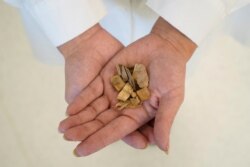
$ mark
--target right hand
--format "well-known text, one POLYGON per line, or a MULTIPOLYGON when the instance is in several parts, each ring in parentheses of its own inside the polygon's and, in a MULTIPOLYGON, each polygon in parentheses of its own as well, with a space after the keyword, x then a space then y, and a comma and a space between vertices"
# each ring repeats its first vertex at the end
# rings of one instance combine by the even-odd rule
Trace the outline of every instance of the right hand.
POLYGON ((67 103, 71 103, 78 94, 96 77, 104 66, 117 52, 123 48, 123 45, 116 39, 106 31, 98 24, 96 24, 91 28, 72 40, 58 47, 65 59, 65 98, 67 103))

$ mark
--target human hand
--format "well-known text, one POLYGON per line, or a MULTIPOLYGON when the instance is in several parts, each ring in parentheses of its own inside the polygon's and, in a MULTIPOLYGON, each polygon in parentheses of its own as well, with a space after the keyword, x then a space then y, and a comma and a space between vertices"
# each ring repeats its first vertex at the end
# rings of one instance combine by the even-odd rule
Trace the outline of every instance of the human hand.
POLYGON ((58 47, 65 59, 65 98, 68 103, 72 102, 75 97, 94 79, 108 61, 123 47, 121 43, 113 37, 107 32, 98 24, 97 24, 82 34, 70 41, 58 47))
POLYGON ((154 120, 154 128, 151 127, 149 134, 153 135, 156 143, 160 149, 168 151, 170 129, 176 114, 184 98, 184 87, 186 63, 191 56, 197 46, 186 37, 161 18, 159 18, 150 34, 132 44, 117 54, 105 67, 102 71, 88 87, 82 91, 80 95, 69 105, 67 112, 70 116, 60 123, 59 129, 63 132, 66 140, 82 141, 76 148, 77 155, 81 156, 85 156, 97 151, 110 144, 122 138, 129 144, 138 148, 145 148, 150 138, 146 138, 140 131, 134 131, 150 121, 154 120), (146 65, 150 79, 149 88, 151 91, 151 96, 149 100, 144 102, 142 106, 135 109, 126 109, 119 111, 111 107, 117 103, 116 98, 117 94, 110 82, 110 78, 115 74, 115 65, 122 64, 126 66, 130 66, 139 63, 146 65))

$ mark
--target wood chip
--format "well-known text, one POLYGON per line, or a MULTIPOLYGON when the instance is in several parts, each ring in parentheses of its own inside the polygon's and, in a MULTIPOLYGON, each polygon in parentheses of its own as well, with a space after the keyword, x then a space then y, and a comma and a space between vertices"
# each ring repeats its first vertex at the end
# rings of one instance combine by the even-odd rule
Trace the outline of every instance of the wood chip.
POLYGON ((132 98, 130 98, 130 105, 133 106, 138 106, 140 103, 141 102, 139 98, 138 97, 137 95, 136 97, 132 98))
POLYGON ((116 66, 117 72, 120 77, 121 75, 121 65, 119 64, 117 65, 116 66))
POLYGON ((122 110, 128 108, 134 108, 140 106, 143 102, 144 101, 149 99, 150 97, 150 92, 148 88, 149 83, 149 79, 145 66, 142 64, 137 64, 133 67, 126 67, 122 65, 118 64, 116 67, 117 71, 118 74, 113 76, 111 79, 111 83, 117 92, 119 92, 117 97, 118 101, 118 102, 115 107, 119 110, 122 110))
POLYGON ((136 81, 139 87, 142 88, 148 87, 149 81, 148 75, 145 67, 143 64, 135 64, 133 73, 133 77, 136 81))
POLYGON ((131 86, 132 86, 133 90, 136 90, 136 87, 134 79, 131 74, 129 69, 125 67, 126 72, 128 77, 128 81, 131 86))
POLYGON ((131 97, 136 97, 138 95, 134 92, 132 92, 131 95, 131 97))
POLYGON ((120 92, 117 97, 118 100, 125 101, 128 99, 133 91, 133 89, 129 83, 126 83, 126 84, 120 92))
POLYGON ((118 91, 122 90, 122 89, 125 85, 125 83, 119 75, 116 75, 111 78, 111 82, 114 88, 118 91))
POLYGON ((148 88, 146 87, 142 89, 141 89, 136 92, 141 101, 144 101, 150 98, 150 92, 148 88))
POLYGON ((125 66, 121 66, 121 76, 125 83, 126 82, 128 81, 128 76, 126 71, 125 66))
POLYGON ((129 101, 123 102, 124 101, 120 101, 116 104, 116 108, 119 110, 121 110, 125 108, 129 105, 129 101))

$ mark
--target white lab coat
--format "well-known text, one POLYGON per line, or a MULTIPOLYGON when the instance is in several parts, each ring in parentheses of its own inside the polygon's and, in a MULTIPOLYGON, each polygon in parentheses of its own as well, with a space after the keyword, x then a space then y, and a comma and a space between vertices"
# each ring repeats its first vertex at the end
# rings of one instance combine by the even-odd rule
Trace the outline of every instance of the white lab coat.
POLYGON ((226 16, 233 11, 249 3, 250 0, 90 0, 92 1, 84 0, 4 0, 19 8, 23 16, 26 28, 36 55, 38 55, 39 59, 46 62, 55 62, 60 61, 59 54, 55 47, 60 45, 72 39, 98 22, 100 22, 101 26, 122 42, 125 46, 145 35, 150 32, 153 25, 159 16, 165 19, 187 36, 197 44, 201 44, 211 30, 226 16), (43 50, 43 55, 40 54, 40 50, 43 50))

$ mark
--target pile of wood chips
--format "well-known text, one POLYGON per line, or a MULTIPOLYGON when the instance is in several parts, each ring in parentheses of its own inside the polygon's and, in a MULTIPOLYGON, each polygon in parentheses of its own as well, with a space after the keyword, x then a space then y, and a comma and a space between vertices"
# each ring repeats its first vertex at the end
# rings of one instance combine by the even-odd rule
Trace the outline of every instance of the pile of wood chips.
POLYGON ((114 75, 111 79, 111 83, 115 89, 115 90, 119 92, 118 97, 117 95, 118 102, 116 105, 116 109, 121 110, 127 108, 134 108, 141 105, 143 101, 144 101, 150 98, 150 92, 148 88, 149 83, 149 79, 145 66, 142 64, 135 64, 133 68, 126 67, 122 65, 118 65, 116 66, 118 74, 114 75))

